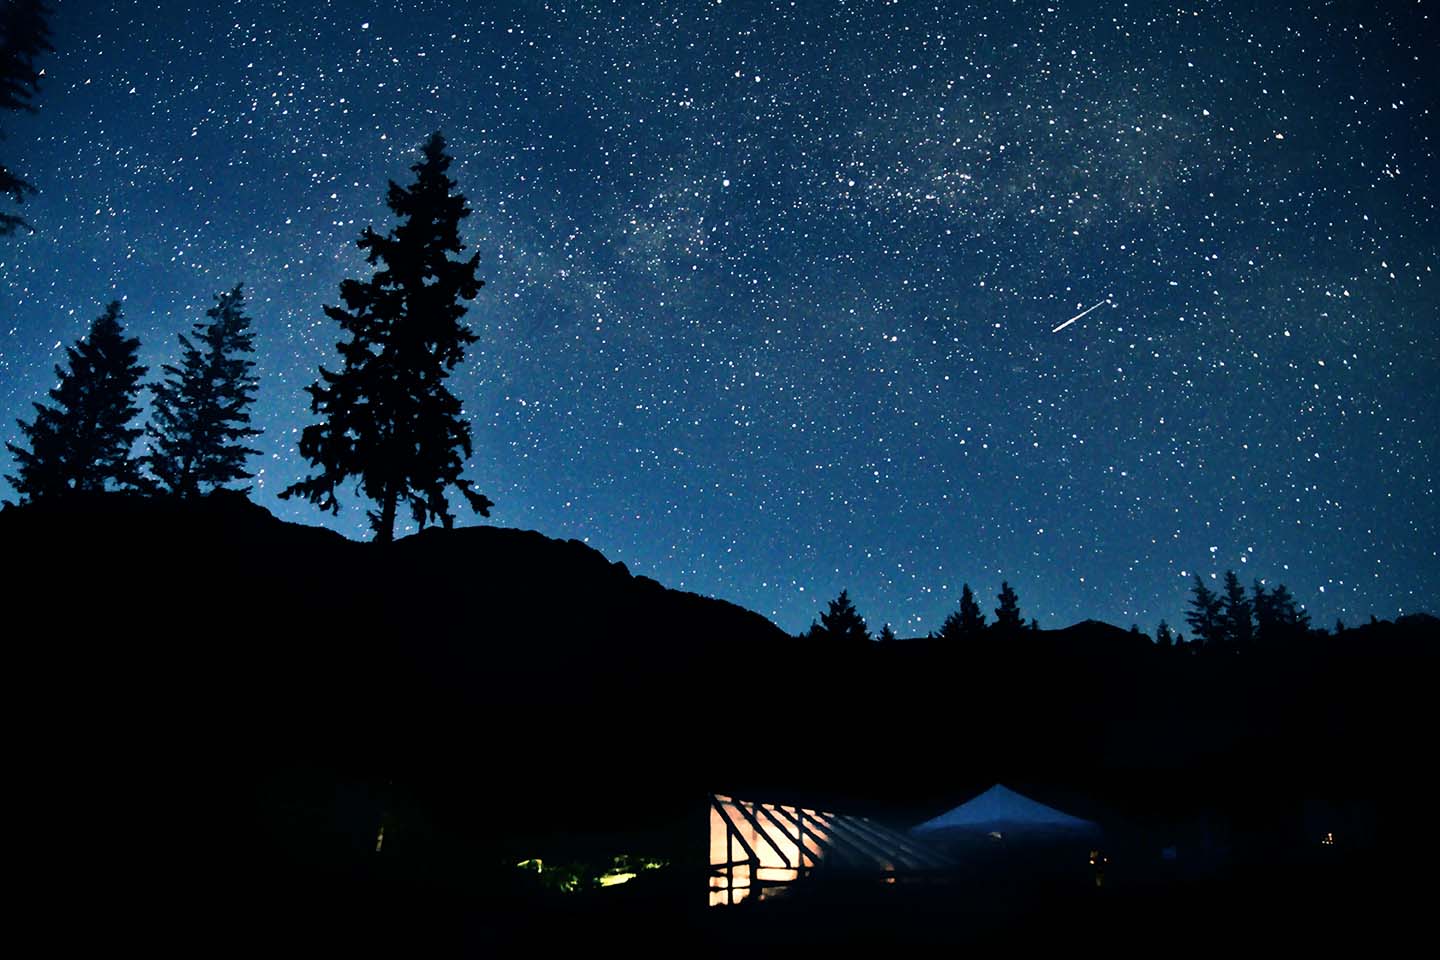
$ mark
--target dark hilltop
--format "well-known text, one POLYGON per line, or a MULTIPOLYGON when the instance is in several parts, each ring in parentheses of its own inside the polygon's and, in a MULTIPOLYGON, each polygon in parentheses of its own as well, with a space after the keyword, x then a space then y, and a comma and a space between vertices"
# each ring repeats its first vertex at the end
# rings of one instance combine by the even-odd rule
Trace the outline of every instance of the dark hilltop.
MULTIPOLYGON (((1423 825, 1423 790, 1435 731, 1436 619, 1421 615, 1224 655, 1177 650, 1098 621, 957 645, 930 638, 855 646, 791 637, 754 612, 637 577, 584 544, 495 527, 427 531, 389 544, 354 543, 328 531, 282 522, 238 495, 216 494, 188 504, 114 494, 6 508, 0 515, 0 543, 9 559, 10 683, 22 839, 41 884, 72 886, 83 863, 86 891, 119 924, 157 897, 213 922, 253 910, 273 920, 309 903, 336 918, 375 898, 446 918, 442 926, 462 937, 503 902, 513 865, 537 850, 581 857, 587 848, 658 850, 683 867, 685 856, 663 849, 713 791, 830 805, 902 826, 929 817, 993 782, 1019 783, 1082 814, 1152 836, 1221 815, 1239 862, 1296 839, 1315 797, 1359 810, 1367 864, 1408 864, 1434 845, 1423 825)), ((665 886, 680 903, 684 871, 665 886)))

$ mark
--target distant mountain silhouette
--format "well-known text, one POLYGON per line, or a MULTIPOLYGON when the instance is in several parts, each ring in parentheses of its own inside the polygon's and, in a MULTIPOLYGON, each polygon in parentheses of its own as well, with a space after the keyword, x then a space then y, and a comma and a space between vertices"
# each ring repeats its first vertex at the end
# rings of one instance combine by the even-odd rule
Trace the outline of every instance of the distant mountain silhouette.
POLYGON ((996 781, 1037 786, 1036 797, 1067 796, 1144 823, 1203 809, 1241 810, 1261 835, 1307 791, 1380 794, 1381 825, 1417 822, 1436 729, 1437 620, 1424 614, 1221 657, 1191 657, 1100 621, 953 643, 930 639, 858 646, 795 638, 738 605, 668 589, 581 543, 496 526, 427 531, 387 545, 353 542, 327 530, 282 522, 238 495, 218 493, 187 504, 122 495, 82 497, 0 510, 0 547, 12 572, 5 581, 15 797, 37 884, 64 884, 73 864, 84 862, 92 882, 135 898, 253 894, 300 903, 315 884, 340 893, 372 867, 378 827, 385 822, 387 863, 412 863, 424 889, 467 890, 479 865, 529 857, 545 837, 658 831, 711 790, 821 804, 917 822, 996 781), (136 850, 164 877, 143 882, 134 875, 136 850))

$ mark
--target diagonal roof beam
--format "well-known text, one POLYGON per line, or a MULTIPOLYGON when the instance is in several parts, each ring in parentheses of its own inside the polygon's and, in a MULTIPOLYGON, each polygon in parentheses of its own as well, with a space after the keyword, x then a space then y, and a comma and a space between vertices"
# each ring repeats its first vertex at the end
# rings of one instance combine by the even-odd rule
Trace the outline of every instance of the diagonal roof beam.
POLYGON ((712 795, 712 808, 719 812, 723 820, 727 823, 735 840, 739 842, 748 855, 748 859, 758 864, 759 859, 755 852, 742 835, 723 804, 712 795))
MULTIPOLYGON (((803 833, 791 834, 790 828, 785 825, 773 810, 761 803, 758 808, 775 826, 786 840, 795 844, 799 852, 800 862, 792 865, 803 869, 805 857, 817 863, 820 858, 805 845, 803 833)), ((811 843, 819 850, 823 850, 823 845, 812 834, 811 843)), ((797 819, 795 828, 799 831, 799 823, 797 819)), ((789 816, 782 808, 781 812, 789 816)))
MULTIPOLYGON (((760 824, 755 816, 745 806, 741 801, 735 800, 734 805, 755 829, 757 834, 764 839, 766 845, 770 847, 787 867, 794 867, 789 858, 777 845, 765 827, 760 824)), ((763 809, 760 804, 754 803, 757 808, 763 809)))
POLYGON ((836 816, 830 822, 831 833, 843 836, 848 844, 865 854, 865 859, 872 862, 878 858, 888 861, 900 859, 893 850, 888 849, 854 827, 848 817, 836 816))
POLYGON ((856 817, 848 819, 848 824, 855 830, 866 834, 876 841, 894 849, 897 859, 903 857, 912 862, 905 866, 937 868, 951 865, 946 859, 932 852, 919 848, 899 833, 877 825, 862 817, 856 817))
POLYGON ((832 815, 827 818, 811 815, 810 819, 816 824, 817 830, 813 835, 823 855, 833 855, 842 860, 854 861, 858 865, 863 866, 873 863, 875 853, 846 830, 837 827, 838 817, 832 815))

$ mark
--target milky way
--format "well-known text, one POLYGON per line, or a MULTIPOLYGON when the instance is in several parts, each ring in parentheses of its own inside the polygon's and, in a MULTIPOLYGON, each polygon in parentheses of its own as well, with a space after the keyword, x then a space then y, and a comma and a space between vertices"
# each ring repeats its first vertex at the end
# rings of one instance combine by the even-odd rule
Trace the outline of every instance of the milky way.
POLYGON ((366 275, 355 241, 365 224, 388 229, 385 180, 406 181, 420 141, 443 129, 474 213, 464 226, 487 282, 467 316, 480 338, 454 381, 477 439, 468 474, 497 504, 492 522, 581 539, 665 584, 731 599, 798 631, 844 587, 876 630, 888 620, 903 637, 936 629, 968 581, 989 603, 1005 578, 1044 627, 1092 617, 1145 627, 1179 619, 1193 573, 1286 582, 1322 624, 1438 606, 1440 521, 1435 504, 1440 395, 1436 108, 1436 4, 1020 3, 801 2, 797 3, 93 2, 59 0, 37 115, 5 118, 4 158, 41 190, 25 209, 36 235, 0 240, 0 360, 5 440, 53 381, 52 365, 114 296, 154 369, 222 288, 247 283, 259 350, 257 500, 280 516, 367 537, 363 502, 352 496, 337 519, 274 495, 306 471, 293 445, 309 416, 303 391, 339 336, 322 311, 344 277, 366 275))

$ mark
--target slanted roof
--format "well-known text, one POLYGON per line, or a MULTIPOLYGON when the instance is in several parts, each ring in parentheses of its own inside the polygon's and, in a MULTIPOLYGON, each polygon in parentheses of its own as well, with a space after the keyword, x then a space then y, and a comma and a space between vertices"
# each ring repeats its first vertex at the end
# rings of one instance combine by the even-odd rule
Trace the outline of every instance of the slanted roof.
POLYGON ((1005 831, 1062 832, 1094 832, 1100 830, 1096 824, 1054 809, 997 784, 971 800, 913 828, 911 833, 923 833, 941 830, 1005 831))
POLYGON ((872 875, 891 883, 904 876, 950 868, 952 861, 921 843, 864 817, 841 815, 826 811, 712 795, 710 817, 710 904, 736 904, 755 892, 759 900, 814 874, 872 875))

